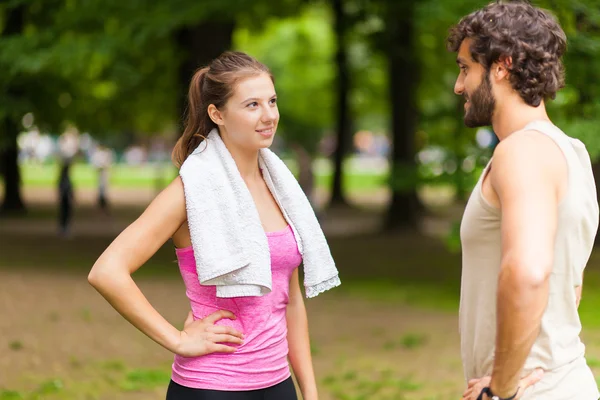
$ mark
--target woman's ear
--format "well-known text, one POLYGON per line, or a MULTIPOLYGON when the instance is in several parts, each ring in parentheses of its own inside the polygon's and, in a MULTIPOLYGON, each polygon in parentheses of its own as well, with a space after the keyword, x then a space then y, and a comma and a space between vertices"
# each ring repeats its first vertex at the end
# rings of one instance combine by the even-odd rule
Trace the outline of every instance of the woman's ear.
POLYGON ((214 104, 210 104, 208 107, 207 111, 210 118, 216 125, 220 126, 224 125, 222 115, 220 111, 218 109, 214 104))

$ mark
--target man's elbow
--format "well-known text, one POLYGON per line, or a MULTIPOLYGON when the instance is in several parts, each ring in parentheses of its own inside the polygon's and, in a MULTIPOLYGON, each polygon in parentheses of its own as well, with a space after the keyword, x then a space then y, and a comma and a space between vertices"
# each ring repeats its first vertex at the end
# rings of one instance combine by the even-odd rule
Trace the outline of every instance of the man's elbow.
POLYGON ((547 257, 526 257, 516 258, 505 263, 503 267, 502 275, 509 280, 512 285, 516 288, 521 288, 529 290, 534 289, 539 289, 544 287, 548 284, 552 269, 553 264, 551 259, 547 257))

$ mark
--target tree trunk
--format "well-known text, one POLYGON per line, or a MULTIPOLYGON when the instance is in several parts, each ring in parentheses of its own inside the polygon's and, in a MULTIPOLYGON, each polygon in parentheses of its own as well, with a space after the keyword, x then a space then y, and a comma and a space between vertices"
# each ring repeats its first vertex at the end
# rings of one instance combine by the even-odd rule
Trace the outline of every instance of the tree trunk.
POLYGON ((207 66, 214 59, 231 47, 232 37, 234 27, 234 23, 229 21, 205 21, 196 26, 186 27, 178 31, 176 35, 176 40, 178 45, 185 55, 179 69, 179 106, 178 106, 180 118, 182 118, 187 107, 187 97, 190 81, 196 69, 207 66))
POLYGON ((292 144, 291 147, 295 154, 298 165, 298 181, 300 186, 306 195, 314 209, 316 210, 316 206, 314 197, 314 172, 312 166, 313 158, 307 150, 300 145, 296 144, 292 144))
POLYGON ((417 115, 416 92, 418 80, 418 58, 414 46, 414 21, 413 16, 414 2, 389 2, 387 25, 387 42, 389 62, 390 89, 392 117, 392 137, 391 182, 392 196, 388 211, 386 226, 386 230, 393 230, 417 227, 421 205, 416 192, 417 177, 415 155, 415 133, 417 122, 417 115))
POLYGON ((333 9, 335 17, 335 31, 337 46, 336 61, 338 81, 337 90, 337 134, 336 149, 334 153, 334 172, 331 193, 330 206, 341 205, 347 205, 343 185, 343 162, 346 156, 351 138, 348 100, 348 96, 350 88, 350 76, 346 48, 346 42, 347 20, 344 14, 343 5, 343 0, 333 0, 333 9))
MULTIPOLYGON (((1 213, 12 212, 24 212, 25 208, 21 194, 21 185, 20 172, 18 162, 18 151, 17 138, 19 131, 19 127, 18 122, 14 120, 12 116, 8 115, 1 123, 0 128, 5 139, 0 142, 0 172, 4 181, 4 197, 0 206, 1 213)), ((2 36, 8 36, 20 34, 23 31, 25 7, 23 4, 9 10, 4 31, 2 36)), ((19 92, 14 86, 14 82, 10 82, 8 89, 9 97, 19 97, 19 92)))
POLYGON ((7 139, 0 153, 0 170, 2 174, 4 182, 4 196, 0 210, 4 213, 20 212, 25 211, 25 209, 21 194, 21 184, 20 171, 18 163, 18 155, 17 136, 19 132, 18 125, 8 118, 4 120, 4 133, 7 139))

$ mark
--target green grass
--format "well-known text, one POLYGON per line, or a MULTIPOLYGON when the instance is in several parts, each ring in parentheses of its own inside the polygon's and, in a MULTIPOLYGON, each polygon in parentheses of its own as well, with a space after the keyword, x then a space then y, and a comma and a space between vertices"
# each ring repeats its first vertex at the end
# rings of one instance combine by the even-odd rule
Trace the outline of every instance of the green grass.
MULTIPOLYGON (((348 191, 362 191, 366 192, 387 186, 387 174, 349 173, 344 176, 344 184, 348 191)), ((327 173, 316 173, 316 183, 317 187, 323 187, 327 188, 331 187, 331 183, 334 175, 327 173)))
MULTIPOLYGON (((159 170, 155 167, 149 165, 139 166, 130 166, 122 164, 112 166, 110 173, 110 185, 116 187, 152 187, 157 184, 157 179, 159 179, 159 184, 162 186, 176 176, 176 171, 174 167, 167 167, 159 170)), ((58 181, 60 165, 53 163, 51 164, 21 164, 21 170, 24 187, 54 187, 58 181)), ((71 171, 71 177, 75 187, 86 188, 93 188, 97 186, 98 178, 96 170, 90 164, 77 163, 72 166, 71 171)))
POLYGON ((404 335, 401 339, 401 344, 403 348, 410 349, 415 349, 422 346, 426 344, 428 338, 426 334, 419 334, 411 333, 404 335))
POLYGON ((397 283, 375 278, 359 281, 349 278, 339 289, 340 292, 372 301, 378 301, 386 303, 392 303, 450 312, 454 312, 458 310, 458 301, 457 292, 449 286, 441 287, 435 284, 430 284, 425 282, 397 283))
MULTIPOLYGON (((173 166, 167 165, 163 166, 159 169, 155 166, 150 165, 136 166, 130 166, 123 164, 118 164, 111 167, 109 180, 112 187, 149 188, 158 186, 163 187, 176 176, 177 172, 173 166)), ((21 164, 21 170, 24 186, 31 187, 51 188, 55 186, 59 175, 59 165, 55 163, 49 164, 28 164, 21 164)), ((354 172, 346 174, 344 183, 349 191, 366 191, 385 186, 387 178, 386 174, 378 174, 354 172)), ((95 188, 97 184, 97 173, 93 167, 88 164, 78 163, 72 166, 71 175, 74 185, 79 188, 95 188)), ((328 170, 316 171, 316 184, 320 187, 329 187, 333 175, 328 170)))
POLYGON ((167 369, 162 370, 158 369, 138 369, 127 372, 123 378, 119 383, 120 388, 125 391, 136 391, 165 386, 164 385, 170 380, 170 371, 167 369))
POLYGON ((593 252, 585 272, 582 298, 579 309, 579 314, 584 328, 600 328, 600 312, 598 311, 600 308, 600 252, 596 250, 593 252))
POLYGON ((69 400, 111 398, 113 393, 136 392, 148 392, 158 389, 166 388, 170 379, 170 369, 166 365, 156 369, 146 368, 128 368, 121 360, 111 360, 103 362, 84 365, 79 363, 76 367, 82 376, 76 374, 60 378, 38 378, 37 382, 33 381, 33 389, 18 391, 6 388, 0 388, 0 400, 69 400))
POLYGON ((592 368, 600 368, 600 359, 599 359, 592 357, 588 357, 587 360, 588 365, 592 368))
POLYGON ((37 388, 32 391, 26 393, 17 391, 0 389, 0 400, 39 400, 51 398, 56 399, 63 398, 64 382, 60 379, 52 379, 43 381, 38 384, 37 388))
POLYGON ((341 371, 335 374, 325 376, 321 381, 322 385, 337 399, 352 400, 383 399, 400 399, 411 398, 410 394, 418 391, 424 386, 420 383, 415 381, 410 377, 397 377, 392 370, 374 371, 369 371, 349 369, 341 371))
POLYGON ((18 351, 23 349, 23 343, 20 341, 16 340, 9 343, 9 348, 14 351, 18 351))
POLYGON ((20 400, 24 399, 23 395, 20 392, 8 390, 0 390, 0 400, 20 400))

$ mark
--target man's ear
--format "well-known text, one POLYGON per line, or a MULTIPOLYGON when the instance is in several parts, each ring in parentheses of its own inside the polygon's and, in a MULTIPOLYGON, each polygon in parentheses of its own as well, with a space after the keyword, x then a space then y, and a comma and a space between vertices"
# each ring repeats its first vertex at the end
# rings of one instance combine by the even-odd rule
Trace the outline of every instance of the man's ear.
POLYGON ((512 56, 502 56, 497 62, 493 64, 492 71, 492 75, 496 81, 499 81, 506 78, 509 74, 512 67, 512 56))

